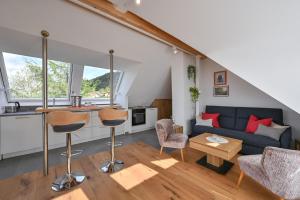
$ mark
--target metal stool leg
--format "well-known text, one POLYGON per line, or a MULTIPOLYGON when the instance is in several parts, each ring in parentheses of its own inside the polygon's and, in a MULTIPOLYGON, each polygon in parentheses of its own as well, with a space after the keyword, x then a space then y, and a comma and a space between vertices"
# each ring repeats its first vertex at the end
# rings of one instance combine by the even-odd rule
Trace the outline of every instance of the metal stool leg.
POLYGON ((105 173, 109 173, 118 171, 122 169, 124 164, 124 162, 120 160, 115 160, 115 142, 115 127, 111 127, 111 159, 110 161, 106 161, 105 163, 101 165, 100 170, 105 173))
POLYGON ((72 155, 71 146, 71 133, 67 133, 66 137, 67 145, 67 173, 64 175, 57 178, 53 184, 52 182, 52 190, 57 191, 61 191, 67 189, 69 189, 81 183, 85 180, 85 175, 79 172, 71 172, 71 159, 72 155))

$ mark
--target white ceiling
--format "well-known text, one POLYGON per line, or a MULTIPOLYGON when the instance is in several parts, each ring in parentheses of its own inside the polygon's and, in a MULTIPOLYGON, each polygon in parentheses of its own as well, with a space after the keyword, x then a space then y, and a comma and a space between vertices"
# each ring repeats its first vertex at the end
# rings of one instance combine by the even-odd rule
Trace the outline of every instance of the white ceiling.
POLYGON ((150 105, 153 100, 157 98, 171 98, 171 92, 170 67, 172 52, 171 48, 168 46, 105 18, 81 8, 67 1, 57 0, 25 0, 27 1, 14 0, 0 1, 0 27, 4 28, 0 31, 0 49, 7 46, 15 46, 10 52, 15 51, 21 51, 28 55, 28 53, 41 52, 41 41, 40 34, 41 30, 46 30, 50 32, 49 49, 49 57, 62 55, 59 50, 65 49, 63 57, 66 59, 72 58, 73 62, 77 64, 91 62, 100 63, 101 52, 107 59, 107 52, 111 49, 115 50, 116 66, 117 64, 117 58, 131 62, 133 64, 127 69, 137 73, 136 76, 128 78, 128 92, 122 95, 128 95, 129 101, 129 106, 144 105, 150 105), (14 40, 10 38, 9 32, 1 31, 7 29, 17 31, 25 36, 17 36, 20 34, 15 34, 14 40), (57 47, 55 51, 50 50, 57 44, 57 47), (24 38, 20 41, 19 42, 19 38, 24 38))
POLYGON ((300 72, 300 5, 299 0, 199 0, 162 0, 158 1, 148 0, 143 0, 141 5, 133 8, 133 12, 146 19, 164 30, 177 37, 206 55, 215 61, 239 76, 260 89, 300 113, 300 105, 297 100, 300 99, 300 92, 298 88, 300 84, 299 76, 300 72))
MULTIPOLYGON (((49 59, 67 62, 80 65, 85 65, 105 68, 109 68, 109 53, 98 52, 77 46, 49 39, 48 38, 48 55, 49 59)), ((41 37, 28 34, 6 28, 0 27, 0 51, 35 57, 42 57, 42 41, 41 37)), ((139 62, 119 57, 120 56, 114 56, 114 63, 115 69, 119 69, 124 71, 130 67, 135 66, 139 64, 139 62)))

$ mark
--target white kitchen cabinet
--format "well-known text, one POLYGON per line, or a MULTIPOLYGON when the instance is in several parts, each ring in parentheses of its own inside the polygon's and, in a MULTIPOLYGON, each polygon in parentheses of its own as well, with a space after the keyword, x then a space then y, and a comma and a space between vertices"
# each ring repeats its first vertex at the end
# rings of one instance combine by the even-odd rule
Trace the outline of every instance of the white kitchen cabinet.
POLYGON ((155 128, 155 124, 157 120, 157 116, 158 112, 157 108, 146 108, 146 120, 145 124, 138 125, 134 126, 132 126, 132 121, 131 119, 132 115, 132 111, 130 108, 129 112, 129 116, 130 118, 127 123, 127 128, 129 133, 134 133, 143 131, 148 130, 155 128))
MULTIPOLYGON (((42 115, 24 115, 22 116, 10 116, 0 117, 0 154, 5 158, 36 152, 42 151, 42 137, 43 139, 42 130, 42 115)), ((89 112, 90 116, 90 120, 88 124, 83 128, 78 131, 72 132, 72 144, 90 141, 98 139, 110 137, 110 128, 102 126, 98 117, 98 112, 94 111, 93 112, 89 112)), ((66 134, 62 133, 55 133, 49 124, 48 135, 48 139, 49 149, 57 148, 66 146, 66 134)), ((116 128, 116 135, 125 134, 125 125, 121 125, 116 128)))
MULTIPOLYGON (((94 126, 96 127, 92 127, 92 136, 94 139, 98 139, 110 137, 110 128, 101 126, 94 126)), ((115 130, 115 135, 120 135, 125 133, 125 126, 123 125, 119 125, 121 126, 117 126, 115 130)))
POLYGON ((155 124, 157 120, 158 111, 157 108, 147 108, 146 111, 146 122, 147 128, 151 129, 155 128, 155 124))
POLYGON ((41 115, 26 115, 22 116, 11 116, 1 117, 1 154, 7 154, 30 150, 40 148, 42 148, 42 119, 41 115))
MULTIPOLYGON (((98 116, 98 112, 94 111, 93 113, 92 111, 91 118, 92 134, 92 138, 97 139, 105 138, 110 137, 110 128, 103 126, 103 125, 100 120, 98 116)), ((121 125, 116 127, 115 132, 116 135, 124 134, 125 132, 125 125, 121 125)))
POLYGON ((99 127, 92 127, 92 136, 94 139, 98 139, 110 137, 110 132, 109 128, 103 127, 97 126, 99 127))

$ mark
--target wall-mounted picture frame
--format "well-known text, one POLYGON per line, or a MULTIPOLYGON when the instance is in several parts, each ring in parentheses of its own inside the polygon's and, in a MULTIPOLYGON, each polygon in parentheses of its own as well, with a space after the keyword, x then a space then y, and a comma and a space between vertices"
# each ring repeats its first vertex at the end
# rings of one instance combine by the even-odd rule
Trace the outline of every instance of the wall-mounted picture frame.
POLYGON ((217 97, 228 97, 229 95, 229 86, 227 85, 225 86, 214 86, 213 93, 214 96, 217 97))
POLYGON ((214 85, 226 85, 227 83, 227 71, 217 71, 219 72, 214 72, 214 85))

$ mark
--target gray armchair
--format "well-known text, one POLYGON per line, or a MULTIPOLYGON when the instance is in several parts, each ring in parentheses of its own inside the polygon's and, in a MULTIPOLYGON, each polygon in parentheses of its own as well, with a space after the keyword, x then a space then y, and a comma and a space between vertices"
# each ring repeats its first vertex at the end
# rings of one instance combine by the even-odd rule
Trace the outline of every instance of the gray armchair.
POLYGON ((300 152, 295 150, 291 150, 273 147, 266 147, 262 155, 258 155, 240 156, 238 159, 241 171, 240 177, 238 181, 238 187, 243 179, 244 174, 250 177, 279 196, 283 199, 289 199, 291 200, 300 199, 300 152))
POLYGON ((180 149, 181 151, 181 155, 182 161, 184 161, 183 150, 185 147, 188 139, 187 135, 186 135, 182 133, 174 133, 173 128, 173 123, 171 119, 162 119, 156 122, 156 130, 159 142, 161 146, 160 155, 162 152, 164 147, 175 148, 180 149))

